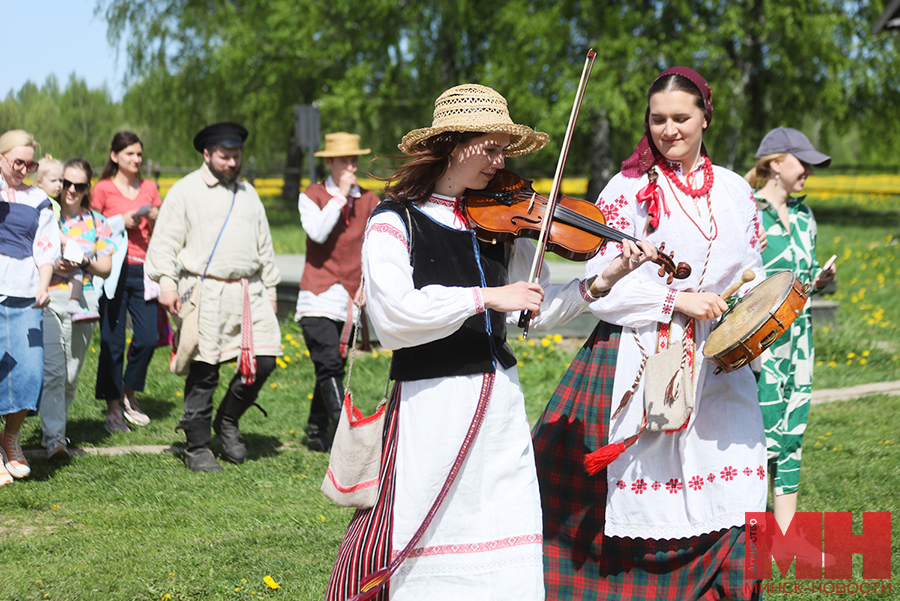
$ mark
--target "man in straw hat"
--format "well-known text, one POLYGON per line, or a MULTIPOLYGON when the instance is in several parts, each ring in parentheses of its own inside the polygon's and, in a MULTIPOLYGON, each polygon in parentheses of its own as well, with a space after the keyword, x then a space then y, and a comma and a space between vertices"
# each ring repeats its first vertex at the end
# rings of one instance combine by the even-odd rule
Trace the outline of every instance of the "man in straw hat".
POLYGON ((183 326, 175 360, 188 361, 184 395, 184 414, 179 425, 186 434, 185 464, 195 472, 223 471, 210 449, 210 425, 222 440, 224 458, 234 463, 244 462, 247 452, 237 421, 256 400, 261 388, 276 365, 275 356, 282 354, 280 332, 276 315, 276 286, 280 280, 265 210, 255 189, 240 177, 243 143, 249 132, 239 124, 224 121, 202 129, 194 139, 194 148, 204 156, 203 165, 174 184, 163 203, 147 253, 146 274, 161 285, 160 304, 177 316, 182 310, 182 301, 190 299, 185 308, 196 306, 196 322, 185 319, 184 324, 197 323, 193 335, 183 326), (238 359, 238 368, 219 406, 214 422, 212 398, 218 384, 220 364, 238 359))
POLYGON ((359 149, 359 135, 339 132, 325 135, 325 150, 316 152, 315 156, 324 158, 332 174, 322 183, 315 183, 301 193, 298 204, 302 225, 307 235, 306 262, 300 285, 295 318, 299 321, 316 373, 316 382, 309 414, 307 445, 310 450, 324 452, 330 448, 331 440, 328 434, 329 420, 337 427, 342 405, 346 355, 353 323, 358 315, 361 298, 361 251, 367 219, 380 200, 373 192, 362 189, 356 182, 358 157, 370 153, 370 149, 359 149))

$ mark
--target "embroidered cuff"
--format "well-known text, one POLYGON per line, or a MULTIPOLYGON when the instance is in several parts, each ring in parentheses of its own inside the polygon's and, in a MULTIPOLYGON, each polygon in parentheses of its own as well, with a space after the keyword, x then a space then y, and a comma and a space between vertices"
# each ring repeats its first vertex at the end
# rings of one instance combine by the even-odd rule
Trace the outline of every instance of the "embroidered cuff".
POLYGON ((476 314, 482 314, 485 310, 484 302, 482 296, 481 289, 477 287, 472 287, 472 291, 475 302, 476 308, 476 314))
POLYGON ((667 292, 664 302, 662 310, 664 315, 668 316, 672 314, 674 307, 676 297, 679 291, 670 288, 667 292))

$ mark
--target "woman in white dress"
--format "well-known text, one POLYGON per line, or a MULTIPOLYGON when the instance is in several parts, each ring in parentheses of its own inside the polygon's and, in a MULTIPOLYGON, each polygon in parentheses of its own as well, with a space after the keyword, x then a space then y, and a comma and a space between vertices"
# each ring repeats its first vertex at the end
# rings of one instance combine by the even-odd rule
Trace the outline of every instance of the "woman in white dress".
MULTIPOLYGON (((608 183, 597 202, 609 225, 627 234, 645 236, 693 267, 690 277, 668 284, 648 266, 627 275, 606 297, 591 303, 591 311, 601 321, 567 372, 533 433, 544 515, 545 575, 548 599, 568 599, 745 599, 754 597, 753 583, 744 576, 745 512, 765 510, 765 439, 753 375, 749 368, 716 375, 701 353, 712 329, 727 307, 720 295, 750 269, 757 275, 753 285, 762 280, 757 213, 749 185, 738 175, 711 163, 702 141, 712 117, 712 92, 704 79, 690 68, 676 67, 662 72, 649 88, 644 137, 619 174, 608 183), (665 431, 652 431, 656 416, 644 410, 645 384, 679 382, 694 410, 665 431), (674 371, 651 369, 653 356, 680 345, 674 371), (586 470, 586 455, 601 449, 594 476, 586 470)), ((588 263, 588 270, 603 270, 613 257, 611 244, 588 263)))
POLYGON ((535 330, 563 323, 585 310, 590 301, 606 293, 616 280, 656 255, 653 247, 628 243, 601 275, 552 287, 545 268, 538 283, 526 283, 535 246, 528 240, 494 244, 477 240, 465 217, 461 200, 467 189, 483 190, 505 165, 505 158, 540 150, 548 136, 511 121, 504 98, 491 88, 467 83, 449 90, 436 99, 433 126, 409 132, 399 146, 408 159, 387 182, 386 199, 374 212, 367 229, 362 259, 368 311, 381 343, 393 351, 391 378, 397 382, 388 407, 378 500, 372 509, 357 511, 340 548, 329 585, 327 600, 343 600, 358 594, 361 580, 396 560, 400 566, 378 597, 393 599, 543 599, 541 509, 529 429, 513 354, 506 341, 506 322, 515 323, 521 310, 531 310, 535 330), (432 520, 426 520, 466 440, 475 439, 432 520), (478 406, 487 403, 480 429, 470 428, 478 406), (408 557, 402 552, 413 541, 408 557))

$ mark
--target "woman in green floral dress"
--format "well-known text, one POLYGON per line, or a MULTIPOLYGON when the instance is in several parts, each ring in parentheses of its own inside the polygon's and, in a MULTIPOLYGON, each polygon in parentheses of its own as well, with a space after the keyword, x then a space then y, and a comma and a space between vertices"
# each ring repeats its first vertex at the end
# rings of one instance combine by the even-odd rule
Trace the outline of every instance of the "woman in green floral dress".
MULTIPOLYGON (((817 227, 812 211, 804 202, 805 196, 790 196, 800 193, 813 167, 828 167, 831 157, 817 151, 803 133, 795 129, 780 127, 771 131, 764 137, 756 154, 757 164, 745 177, 754 189, 762 226, 767 235, 767 244, 762 253, 765 277, 784 270, 790 270, 804 286, 809 284, 812 294, 819 293, 834 279, 835 269, 832 264, 820 272, 815 253, 817 227)), ((774 494, 774 516, 782 531, 786 531, 796 511, 801 457, 801 445, 809 411, 814 355, 809 301, 789 330, 761 355, 761 370, 758 376, 758 391, 766 432, 769 468, 774 494)))

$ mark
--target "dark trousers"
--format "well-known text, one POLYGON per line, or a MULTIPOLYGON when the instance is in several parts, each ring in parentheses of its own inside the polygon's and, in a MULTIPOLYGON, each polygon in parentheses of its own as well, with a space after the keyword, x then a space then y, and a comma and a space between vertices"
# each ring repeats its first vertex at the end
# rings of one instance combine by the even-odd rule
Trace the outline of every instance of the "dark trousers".
MULTIPOLYGON (((184 414, 181 422, 202 421, 211 424, 213 412, 213 396, 218 386, 220 364, 215 365, 193 360, 190 366, 184 389, 184 414)), ((246 407, 254 403, 262 387, 276 365, 275 356, 257 356, 257 374, 253 384, 243 384, 239 373, 235 373, 231 380, 226 396, 231 395, 240 406, 246 407)))
POLYGON ((121 399, 123 380, 125 386, 136 391, 144 390, 147 369, 159 339, 158 328, 158 304, 156 300, 144 301, 143 265, 130 265, 126 262, 123 266, 114 299, 108 299, 100 290, 100 351, 95 391, 96 398, 103 400, 121 399), (128 354, 128 363, 123 372, 126 344, 126 317, 130 313, 133 328, 131 347, 128 354))
POLYGON ((315 369, 316 381, 316 387, 311 404, 308 425, 318 427, 320 432, 328 428, 329 413, 323 401, 319 388, 323 381, 334 378, 343 383, 345 372, 346 358, 342 358, 340 354, 340 340, 344 322, 321 317, 302 317, 299 321, 308 350, 315 369))

